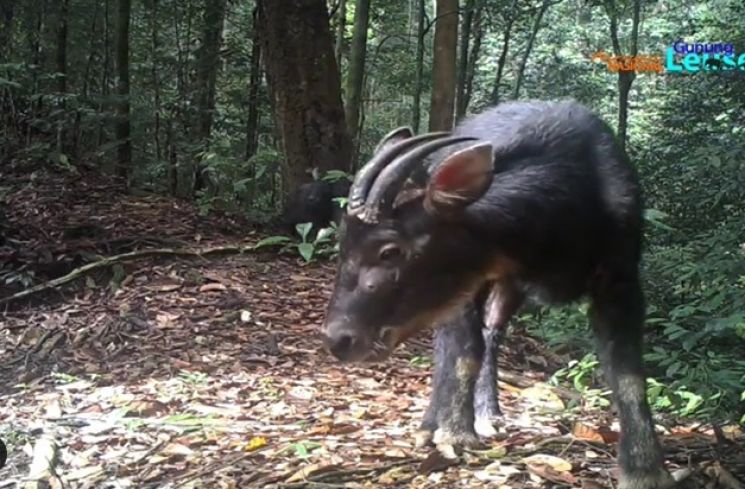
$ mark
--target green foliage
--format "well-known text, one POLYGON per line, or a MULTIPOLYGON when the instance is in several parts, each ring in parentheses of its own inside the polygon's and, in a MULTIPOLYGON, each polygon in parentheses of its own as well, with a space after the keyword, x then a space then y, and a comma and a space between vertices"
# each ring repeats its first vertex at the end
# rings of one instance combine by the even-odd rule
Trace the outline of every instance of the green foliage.
POLYGON ((413 356, 409 361, 409 365, 415 367, 424 369, 428 369, 432 368, 433 362, 431 356, 413 356))
POLYGON ((570 361, 567 366, 557 371, 551 378, 549 384, 558 385, 562 383, 567 383, 582 395, 584 402, 584 407, 590 409, 603 409, 610 406, 610 391, 596 387, 599 383, 597 378, 599 374, 599 362, 594 353, 588 353, 580 361, 574 360, 570 361))
POLYGON ((314 262, 318 257, 330 257, 335 256, 338 252, 338 244, 335 239, 337 231, 335 225, 320 229, 313 237, 311 233, 313 226, 311 222, 297 224, 295 229, 300 239, 294 239, 290 237, 278 235, 268 237, 261 240, 253 247, 259 249, 264 247, 281 246, 280 252, 285 253, 289 251, 294 251, 298 253, 306 263, 314 262))

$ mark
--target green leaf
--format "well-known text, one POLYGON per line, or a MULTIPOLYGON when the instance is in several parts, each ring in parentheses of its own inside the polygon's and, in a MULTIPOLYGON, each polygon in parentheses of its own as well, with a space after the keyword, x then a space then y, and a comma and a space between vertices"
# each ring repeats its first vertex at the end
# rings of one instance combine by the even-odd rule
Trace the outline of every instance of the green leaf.
POLYGON ((313 257, 315 249, 314 245, 311 243, 299 243, 298 246, 298 250, 300 254, 306 262, 310 262, 313 257))
POLYGON ((294 447, 296 456, 300 458, 307 458, 308 456, 308 451, 306 447, 301 443, 298 443, 294 445, 294 447))
POLYGON ((0 77, 0 87, 5 87, 17 89, 21 89, 22 85, 16 82, 0 77))
POLYGON ((271 236, 261 240, 253 246, 253 249, 258 249, 264 247, 273 246, 278 245, 285 244, 292 241, 289 237, 285 236, 271 236))
POLYGON ((328 170, 322 179, 331 183, 344 179, 351 180, 350 176, 345 172, 341 170, 328 170))
POLYGON ((669 231, 674 231, 674 228, 662 222, 662 219, 668 218, 670 216, 663 212, 656 209, 651 208, 645 210, 643 214, 644 219, 653 225, 662 229, 669 231))
POLYGON ((333 228, 329 227, 325 227, 327 228, 322 228, 319 232, 315 240, 315 244, 321 243, 325 241, 327 241, 334 235, 336 231, 333 228))
POLYGON ((305 242, 309 233, 312 228, 312 223, 308 222, 304 223, 301 223, 296 225, 296 229, 297 233, 301 236, 302 240, 305 242))

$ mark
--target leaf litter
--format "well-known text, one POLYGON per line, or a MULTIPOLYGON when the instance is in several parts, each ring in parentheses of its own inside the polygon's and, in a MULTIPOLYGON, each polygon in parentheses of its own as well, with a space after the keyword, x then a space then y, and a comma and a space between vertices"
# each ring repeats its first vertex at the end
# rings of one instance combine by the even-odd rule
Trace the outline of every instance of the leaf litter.
MULTIPOLYGON (((465 451, 453 460, 432 449, 414 447, 415 435, 428 402, 431 361, 431 332, 401 346, 387 363, 373 366, 341 366, 322 350, 318 332, 335 272, 331 264, 304 264, 299 258, 261 252, 229 255, 204 260, 151 257, 97 273, 8 310, 0 318, 0 436, 9 446, 9 460, 0 471, 0 489, 23 487, 31 467, 55 487, 78 488, 299 487, 400 488, 500 487, 504 488, 615 487, 618 432, 612 412, 570 410, 563 392, 546 384, 550 372, 558 367, 556 356, 518 328, 512 330, 500 362, 504 426, 483 451, 465 451), (52 468, 41 465, 45 451, 55 455, 52 468)), ((84 253, 101 256, 168 245, 188 247, 253 244, 269 234, 226 216, 203 218, 194 207, 162 198, 129 196, 109 180, 40 174, 33 186, 18 186, 4 197, 11 232, 0 256, 16 270, 31 270, 38 281, 69 272, 84 253)), ((671 470, 690 468, 698 487, 733 489, 745 479, 745 437, 740 429, 686 424, 661 429, 671 470)), ((0 289, 0 298, 18 289, 0 289)))

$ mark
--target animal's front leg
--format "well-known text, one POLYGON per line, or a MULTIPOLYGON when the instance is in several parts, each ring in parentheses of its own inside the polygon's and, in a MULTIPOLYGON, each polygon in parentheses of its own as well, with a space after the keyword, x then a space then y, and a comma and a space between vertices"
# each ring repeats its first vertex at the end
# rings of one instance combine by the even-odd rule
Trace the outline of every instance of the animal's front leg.
POLYGON ((476 447, 480 445, 474 426, 474 389, 482 361, 484 349, 481 318, 474 304, 469 304, 458 316, 439 326, 435 334, 434 372, 430 403, 421 426, 417 441, 418 446, 431 442, 442 447, 476 447))

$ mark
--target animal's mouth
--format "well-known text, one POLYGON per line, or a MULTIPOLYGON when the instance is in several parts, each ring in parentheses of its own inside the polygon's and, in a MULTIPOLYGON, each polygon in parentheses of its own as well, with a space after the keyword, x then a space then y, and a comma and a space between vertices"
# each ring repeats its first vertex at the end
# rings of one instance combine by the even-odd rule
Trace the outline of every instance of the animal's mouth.
POLYGON ((403 343, 409 338, 413 336, 422 329, 416 323, 402 327, 384 327, 380 329, 378 339, 372 343, 372 346, 368 354, 363 361, 367 363, 378 363, 386 360, 390 357, 397 347, 403 343))
POLYGON ((395 349, 400 343, 396 328, 390 327, 382 327, 377 340, 372 342, 369 352, 365 357, 363 361, 366 363, 379 363, 388 359, 392 354, 395 349))

